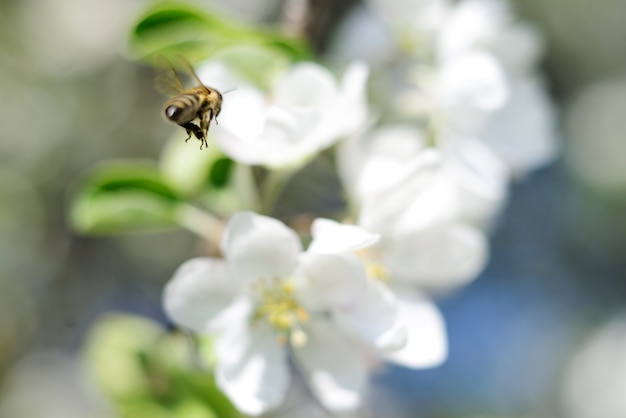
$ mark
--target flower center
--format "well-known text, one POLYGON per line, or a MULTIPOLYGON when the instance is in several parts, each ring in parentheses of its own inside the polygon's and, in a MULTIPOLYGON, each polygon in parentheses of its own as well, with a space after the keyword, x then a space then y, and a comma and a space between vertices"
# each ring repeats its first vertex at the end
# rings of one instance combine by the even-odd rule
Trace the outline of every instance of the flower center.
POLYGON ((382 282, 388 282, 390 278, 389 270, 379 261, 379 257, 377 252, 371 248, 356 250, 355 253, 361 260, 365 267, 366 273, 368 278, 376 280, 380 280, 382 282))
POLYGON ((310 315, 299 303, 295 298, 293 284, 289 282, 283 282, 277 279, 268 285, 262 285, 259 292, 261 299, 252 315, 251 320, 253 324, 261 321, 265 321, 280 332, 281 336, 295 346, 303 346, 308 339, 301 326, 309 321, 310 315))

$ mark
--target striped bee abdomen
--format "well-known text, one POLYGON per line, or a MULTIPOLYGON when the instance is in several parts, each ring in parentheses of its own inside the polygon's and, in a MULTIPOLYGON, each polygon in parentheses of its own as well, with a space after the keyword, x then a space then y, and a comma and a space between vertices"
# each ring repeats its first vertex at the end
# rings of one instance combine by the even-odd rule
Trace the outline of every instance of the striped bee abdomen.
POLYGON ((202 99, 197 94, 182 94, 173 98, 167 102, 164 108, 165 116, 170 120, 178 124, 183 124, 191 121, 197 117, 201 106, 202 99))

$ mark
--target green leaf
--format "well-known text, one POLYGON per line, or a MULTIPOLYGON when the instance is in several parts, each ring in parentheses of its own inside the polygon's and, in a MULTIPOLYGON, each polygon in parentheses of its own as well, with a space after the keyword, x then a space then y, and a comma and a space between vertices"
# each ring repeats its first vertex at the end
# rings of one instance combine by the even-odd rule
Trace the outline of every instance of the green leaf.
POLYGON ((138 354, 158 343, 162 337, 164 331, 159 324, 147 318, 133 315, 108 313, 104 315, 97 320, 89 330, 82 348, 82 357, 83 363, 93 379, 97 382, 101 390, 113 399, 131 399, 150 392, 150 381, 138 358, 138 354))
POLYGON ((150 8, 136 23, 131 33, 130 42, 131 51, 137 58, 148 61, 152 61, 156 55, 171 56, 177 54, 182 54, 192 61, 207 58, 220 49, 229 46, 243 44, 265 45, 270 48, 274 49, 292 60, 298 60, 305 59, 311 56, 310 51, 304 42, 296 39, 286 37, 278 32, 272 30, 255 28, 217 15, 206 9, 194 6, 190 4, 177 2, 161 2, 150 8))
POLYGON ((157 170, 153 165, 140 161, 119 161, 104 164, 90 171, 81 182, 70 209, 70 222, 75 229, 83 233, 92 234, 122 233, 143 231, 172 227, 177 224, 178 210, 182 199, 157 170))
POLYGON ((233 168, 234 164, 233 160, 227 157, 222 157, 216 160, 215 160, 209 172, 209 180, 211 185, 216 188, 222 188, 226 186, 229 182, 233 168))

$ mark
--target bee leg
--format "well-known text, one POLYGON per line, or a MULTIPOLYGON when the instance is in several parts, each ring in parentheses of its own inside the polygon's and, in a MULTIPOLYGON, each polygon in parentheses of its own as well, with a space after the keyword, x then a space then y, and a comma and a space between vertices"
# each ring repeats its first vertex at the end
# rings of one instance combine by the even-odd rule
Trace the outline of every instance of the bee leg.
POLYGON ((199 127, 195 124, 191 122, 186 122, 188 123, 181 124, 179 125, 186 129, 188 136, 185 140, 186 143, 189 139, 190 139, 192 135, 199 139, 201 138, 202 134, 202 132, 199 127))
POLYGON ((211 119, 212 119, 213 115, 213 114, 212 110, 210 110, 201 118, 200 123, 200 129, 203 134, 202 139, 203 145, 208 148, 208 144, 206 139, 207 137, 211 119))

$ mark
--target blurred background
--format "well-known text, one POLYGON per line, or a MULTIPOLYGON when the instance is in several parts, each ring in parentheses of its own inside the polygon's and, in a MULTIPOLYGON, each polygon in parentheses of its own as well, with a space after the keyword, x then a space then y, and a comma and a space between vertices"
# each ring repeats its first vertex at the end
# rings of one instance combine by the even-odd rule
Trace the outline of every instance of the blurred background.
MULTIPOLYGON (((542 64, 553 96, 560 109, 564 153, 558 162, 513 184, 508 205, 491 235, 491 261, 485 272, 472 284, 438 300, 448 325, 451 353, 443 367, 418 372, 389 366, 374 379, 367 407, 372 416, 405 417, 566 417, 612 418, 626 415, 626 359, 626 204, 626 2, 607 0, 516 0, 517 14, 535 24, 545 35, 546 53, 542 64)), ((160 301, 162 287, 180 263, 198 252, 196 238, 184 231, 129 236, 87 237, 72 232, 65 218, 75 178, 95 163, 114 158, 156 159, 175 127, 164 122, 160 113, 163 99, 153 88, 153 70, 130 59, 126 45, 130 27, 150 0, 1 0, 0 5, 0 315, 0 404, 20 404, 20 390, 28 390, 30 403, 42 399, 98 405, 104 401, 82 385, 70 359, 79 350, 93 321, 106 311, 137 313, 165 323, 160 301), (46 382, 63 382, 66 392, 47 390, 46 382)), ((253 22, 272 22, 280 18, 283 6, 279 0, 249 1, 212 1, 201 2, 227 15, 253 22)), ((341 16, 358 0, 345 1, 317 1, 322 14, 312 19, 308 34, 319 52, 325 49, 341 16)), ((93 416, 94 412, 60 412, 54 417, 93 416)), ((3 418, 31 418, 54 415, 10 415, 5 407, 3 418)))

